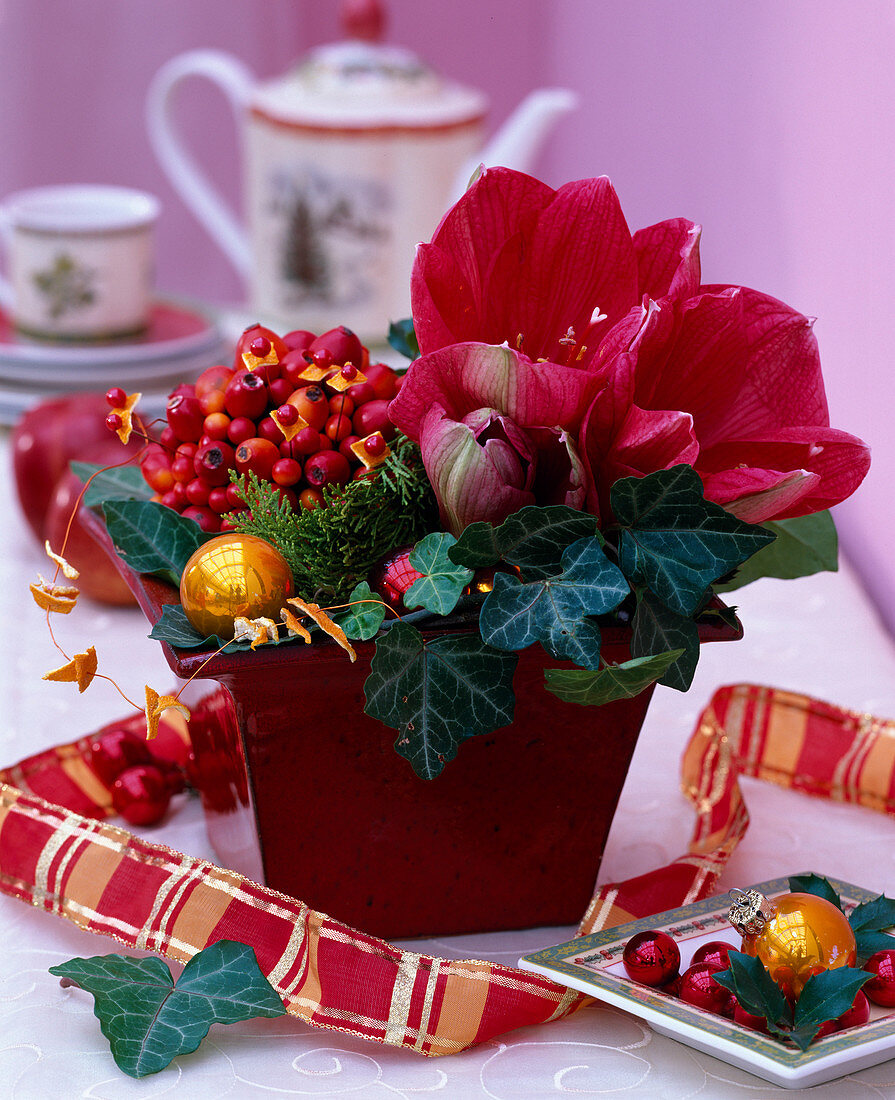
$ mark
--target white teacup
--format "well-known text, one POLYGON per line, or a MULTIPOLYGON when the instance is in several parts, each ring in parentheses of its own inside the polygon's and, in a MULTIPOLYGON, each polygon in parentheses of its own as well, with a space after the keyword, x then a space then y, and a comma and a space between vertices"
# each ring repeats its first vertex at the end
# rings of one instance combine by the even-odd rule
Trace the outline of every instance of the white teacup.
POLYGON ((153 226, 160 210, 158 200, 149 194, 121 187, 97 185, 59 185, 19 191, 0 204, 0 236, 5 246, 9 279, 0 279, 0 302, 8 310, 19 332, 42 339, 98 341, 139 335, 147 326, 153 301, 154 277, 153 226))

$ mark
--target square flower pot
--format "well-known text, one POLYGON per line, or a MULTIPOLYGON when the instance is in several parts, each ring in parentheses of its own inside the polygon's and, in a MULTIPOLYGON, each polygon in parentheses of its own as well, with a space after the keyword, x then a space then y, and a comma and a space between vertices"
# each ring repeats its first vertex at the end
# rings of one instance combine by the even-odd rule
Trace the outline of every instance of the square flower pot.
MULTIPOLYGON (((364 714, 364 687, 374 643, 358 643, 355 664, 329 639, 312 645, 274 646, 207 659, 208 652, 178 650, 162 642, 170 668, 179 676, 215 679, 231 697, 232 711, 219 696, 191 721, 196 767, 211 843, 223 864, 367 932, 392 939, 573 923, 580 919, 593 893, 605 843, 652 692, 596 708, 561 702, 543 688, 543 668, 565 666, 536 646, 520 653, 514 684, 517 699, 514 723, 487 736, 470 737, 436 780, 421 780, 393 748, 396 732, 364 714)), ((119 563, 150 623, 158 622, 165 604, 179 601, 176 589, 151 577, 135 574, 119 563)), ((629 658, 629 630, 613 626, 603 631, 603 653, 610 662, 629 658)), ((738 637, 737 632, 716 620, 699 628, 703 642, 738 637)), ((95 520, 93 534, 109 546, 106 530, 95 520)))

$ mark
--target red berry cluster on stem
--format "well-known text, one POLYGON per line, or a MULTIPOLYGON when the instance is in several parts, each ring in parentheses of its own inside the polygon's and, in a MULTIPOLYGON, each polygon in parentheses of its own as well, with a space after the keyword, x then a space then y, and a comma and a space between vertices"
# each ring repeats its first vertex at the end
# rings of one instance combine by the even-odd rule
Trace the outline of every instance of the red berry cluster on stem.
POLYGON ((158 442, 149 446, 141 463, 143 475, 161 503, 196 521, 206 532, 230 529, 228 515, 245 507, 231 481, 231 470, 241 475, 249 472, 277 486, 294 508, 323 506, 322 488, 368 474, 353 445, 364 439, 368 456, 380 455, 395 432, 386 411, 400 384, 399 376, 384 363, 369 363, 369 352, 352 331, 342 325, 320 335, 299 329, 281 336, 257 323, 246 329, 237 343, 234 366, 216 365, 205 370, 193 384, 180 384, 169 397, 166 413, 167 423, 158 442), (301 422, 304 426, 287 440, 288 428, 301 422))

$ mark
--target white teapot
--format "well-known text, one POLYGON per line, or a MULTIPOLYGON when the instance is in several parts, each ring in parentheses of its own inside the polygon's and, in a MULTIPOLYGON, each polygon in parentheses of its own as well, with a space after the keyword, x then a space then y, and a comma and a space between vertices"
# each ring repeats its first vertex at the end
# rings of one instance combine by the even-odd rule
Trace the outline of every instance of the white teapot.
POLYGON ((283 330, 302 328, 320 332, 345 323, 366 342, 383 342, 389 321, 408 316, 410 275, 416 243, 430 238, 448 206, 461 194, 478 163, 526 169, 553 123, 576 104, 572 91, 548 88, 531 94, 483 149, 484 94, 441 78, 410 52, 378 42, 382 16, 374 0, 344 7, 346 40, 315 49, 288 75, 257 85, 243 62, 216 50, 194 50, 170 60, 154 77, 146 104, 149 135, 157 156, 176 189, 247 282, 251 304, 258 317, 283 330), (173 96, 180 82, 195 74, 210 79, 228 98, 243 132, 247 233, 180 141, 172 122, 173 96))

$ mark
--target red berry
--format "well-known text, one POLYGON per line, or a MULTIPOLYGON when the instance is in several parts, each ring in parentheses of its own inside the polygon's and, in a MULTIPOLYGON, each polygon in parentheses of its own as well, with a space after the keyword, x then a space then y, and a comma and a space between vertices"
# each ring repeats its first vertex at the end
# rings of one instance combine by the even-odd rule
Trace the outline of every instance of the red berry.
POLYGON ((173 451, 178 445, 180 441, 170 426, 166 424, 160 434, 159 439, 160 445, 168 450, 173 451))
POLYGON ((268 340, 278 359, 282 359, 283 355, 288 351, 288 347, 280 337, 270 329, 263 326, 258 323, 254 323, 244 330, 237 342, 235 352, 234 366, 237 371, 243 369, 244 365, 242 355, 247 352, 254 354, 251 350, 252 343, 259 338, 264 338, 268 340))
POLYGON ((321 449, 321 435, 315 428, 307 427, 299 430, 289 443, 289 453, 286 457, 297 457, 310 455, 321 449))
POLYGON ((312 360, 315 365, 322 370, 329 370, 333 365, 334 360, 332 352, 326 348, 320 348, 317 350, 311 350, 311 356, 312 360))
POLYGON ((875 976, 863 986, 863 990, 872 1002, 880 1006, 891 1007, 895 1006, 895 949, 883 949, 872 955, 865 963, 863 969, 869 972, 875 976))
POLYGON ((226 487, 227 501, 230 506, 230 510, 238 510, 246 508, 247 506, 241 495, 241 485, 232 483, 226 487))
POLYGON ((222 441, 214 440, 206 444, 201 445, 197 451, 194 460, 194 468, 196 475, 211 486, 228 484, 229 478, 229 470, 235 466, 235 455, 232 447, 222 441))
POLYGON ((679 973, 680 959, 680 951, 674 939, 663 931, 649 930, 637 934, 626 942, 623 952, 623 963, 628 976, 640 983, 655 987, 663 985, 674 978, 679 973))
POLYGON ((181 515, 185 518, 193 519, 204 532, 217 533, 220 529, 220 520, 218 515, 208 506, 196 505, 190 505, 184 509, 181 515))
POLYGON ((214 486, 209 493, 208 508, 215 514, 219 516, 233 510, 229 500, 228 493, 230 486, 214 486))
POLYGON ((122 417, 116 413, 110 413, 105 419, 105 423, 110 431, 118 431, 123 425, 122 417))
POLYGON ((337 393, 330 397, 328 403, 329 409, 332 414, 343 415, 350 417, 355 410, 355 406, 354 401, 350 397, 343 393, 337 393))
POLYGON ((185 441, 197 441, 202 434, 205 415, 197 398, 181 392, 173 394, 168 400, 166 414, 168 423, 178 440, 185 441))
POLYGON ((127 398, 126 392, 120 387, 112 387, 106 392, 105 397, 106 402, 113 408, 119 408, 124 406, 127 398))
POLYGON ((235 446, 237 446, 247 439, 252 438, 256 435, 256 425, 254 420, 244 416, 237 416, 232 419, 228 428, 227 436, 229 441, 235 446))
POLYGON ((111 789, 113 804, 117 812, 133 825, 150 825, 158 823, 165 816, 170 800, 170 793, 166 777, 160 768, 153 764, 137 764, 125 769, 115 780, 111 789))
POLYGON ((385 451, 386 445, 384 438, 378 431, 367 439, 365 443, 365 448, 369 455, 375 457, 382 454, 385 451))
POLYGON ((282 340, 290 350, 296 350, 303 351, 315 340, 315 334, 307 330, 292 330, 282 336, 282 340))
POLYGON ((252 354, 260 358, 265 357, 271 350, 272 346, 270 340, 265 336, 261 335, 254 338, 249 345, 249 349, 252 354))
POLYGON ((244 370, 235 373, 227 385, 224 396, 224 408, 233 417, 245 417, 254 420, 262 416, 267 409, 268 399, 268 391, 264 380, 255 372, 244 370))
POLYGON ((228 433, 231 422, 230 417, 223 412, 214 412, 206 416, 203 425, 203 435, 211 439, 222 440, 228 438, 228 433))
POLYGON ((121 772, 134 764, 151 762, 152 757, 145 740, 129 730, 118 728, 99 733, 90 739, 88 746, 88 764, 106 786, 110 787, 121 772))
POLYGON ((352 363, 347 363, 341 370, 340 373, 343 379, 347 381, 351 381, 357 377, 358 372, 356 366, 352 363))
POLYGON ((175 482, 172 489, 162 495, 161 502, 164 506, 179 512, 189 505, 186 498, 184 484, 181 482, 175 482))
POLYGON ((394 371, 385 364, 377 363, 371 365, 364 370, 364 374, 374 390, 378 399, 390 400, 396 393, 397 377, 394 371))
POLYGON ((170 466, 170 457, 163 447, 157 444, 150 444, 141 460, 141 471, 146 482, 156 493, 164 493, 171 490, 174 484, 174 479, 170 466))
POLYGON ((330 363, 343 364, 350 362, 356 366, 361 364, 363 357, 363 346, 360 340, 354 332, 345 326, 339 326, 319 335, 309 346, 309 350, 313 354, 324 349, 330 353, 330 363))
POLYGON ((299 414, 297 408, 293 405, 287 403, 280 406, 277 410, 277 417, 284 426, 290 426, 296 423, 299 418, 299 414))
POLYGON ((307 423, 311 427, 321 432, 329 416, 329 408, 328 399, 323 389, 317 385, 311 385, 296 390, 288 399, 288 403, 296 407, 300 415, 307 423))
POLYGON ((193 459, 186 456, 176 455, 171 464, 171 471, 173 476, 177 482, 188 482, 193 479, 194 473, 193 459))
POLYGON ((388 440, 393 438, 395 430, 388 416, 387 410, 389 401, 381 399, 377 399, 361 405, 354 413, 353 420, 355 432, 363 438, 374 432, 381 432, 384 438, 388 440))
POLYGON ((294 458, 280 458, 272 466, 271 477, 274 483, 281 486, 288 487, 295 485, 300 481, 302 474, 302 467, 294 458))
POLYGON ((311 488, 307 488, 300 493, 298 499, 302 508, 306 510, 312 510, 324 506, 325 502, 322 494, 319 490, 311 488))
POLYGON ((197 506, 202 506, 207 505, 209 497, 210 486, 200 478, 195 476, 185 484, 185 496, 190 505, 197 506))
POLYGON ((276 377, 268 383, 269 399, 271 406, 277 406, 287 401, 288 398, 296 387, 287 377, 276 377))
POLYGON ((360 437, 351 434, 340 441, 338 449, 350 463, 356 465, 359 460, 357 455, 351 449, 352 444, 357 443, 360 437))
POLYGON ((235 451, 236 468, 242 474, 253 471, 260 480, 269 480, 274 463, 280 458, 278 446, 269 440, 262 437, 255 437, 242 442, 235 451))
POLYGON ((335 414, 329 417, 325 425, 325 430, 326 434, 334 443, 338 443, 353 433, 352 422, 349 416, 345 415, 335 414))
POLYGON ((376 399, 377 395, 371 384, 367 381, 349 386, 345 392, 353 401, 356 407, 376 399))
POLYGON ((310 486, 318 488, 331 484, 341 485, 346 483, 350 480, 351 472, 347 459, 336 451, 321 451, 310 457, 305 465, 305 477, 310 486))
POLYGON ((285 439, 283 432, 275 421, 269 415, 258 422, 256 435, 272 443, 278 447, 285 439))

